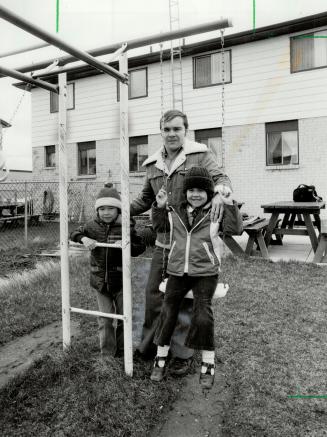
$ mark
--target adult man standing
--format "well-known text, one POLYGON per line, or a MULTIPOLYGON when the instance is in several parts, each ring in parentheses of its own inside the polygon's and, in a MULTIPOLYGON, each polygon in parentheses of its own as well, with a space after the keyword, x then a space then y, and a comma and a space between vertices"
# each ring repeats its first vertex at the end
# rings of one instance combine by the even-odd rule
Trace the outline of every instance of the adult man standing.
MULTIPOLYGON (((159 190, 164 186, 168 196, 168 204, 172 206, 178 205, 183 200, 183 182, 186 171, 193 166, 202 166, 208 170, 215 183, 215 195, 212 202, 212 219, 217 220, 223 206, 220 195, 228 197, 232 190, 229 178, 221 172, 213 155, 208 149, 206 145, 187 140, 188 121, 185 114, 177 110, 170 110, 163 115, 160 121, 160 127, 163 140, 163 146, 151 156, 145 160, 143 164, 146 168, 146 174, 144 186, 140 194, 131 204, 131 215, 138 215, 149 210, 159 190)), ((153 339, 163 299, 162 294, 159 290, 159 285, 163 278, 162 274, 166 267, 169 248, 169 232, 156 235, 156 245, 153 256, 146 291, 145 317, 141 342, 138 347, 139 353, 145 358, 153 359, 156 351, 153 339)), ((193 350, 186 347, 184 343, 190 324, 193 301, 185 298, 178 316, 178 321, 171 342, 171 348, 172 360, 170 364, 170 373, 177 375, 183 375, 188 371, 190 360, 193 354, 193 350)))

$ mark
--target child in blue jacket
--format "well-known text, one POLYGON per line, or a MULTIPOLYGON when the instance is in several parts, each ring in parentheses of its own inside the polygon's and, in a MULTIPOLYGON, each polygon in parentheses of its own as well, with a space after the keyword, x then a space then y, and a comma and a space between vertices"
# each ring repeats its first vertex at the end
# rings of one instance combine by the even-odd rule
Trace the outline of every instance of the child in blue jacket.
POLYGON ((217 223, 211 223, 210 217, 211 200, 214 194, 214 185, 209 173, 204 167, 192 167, 186 172, 183 189, 186 196, 186 201, 176 208, 167 206, 167 194, 163 188, 159 191, 152 209, 153 226, 157 232, 170 231, 171 239, 171 248, 169 253, 167 270, 168 278, 164 300, 154 340, 158 347, 150 380, 161 381, 165 374, 166 364, 171 338, 177 319, 179 308, 185 295, 192 289, 194 298, 193 305, 193 315, 190 328, 185 343, 188 348, 202 350, 202 362, 200 376, 200 383, 203 388, 211 388, 214 381, 215 362, 214 341, 214 321, 212 307, 212 299, 217 285, 220 262, 218 243, 218 231, 236 235, 242 233, 242 220, 237 203, 230 198, 224 198, 224 213, 217 223))

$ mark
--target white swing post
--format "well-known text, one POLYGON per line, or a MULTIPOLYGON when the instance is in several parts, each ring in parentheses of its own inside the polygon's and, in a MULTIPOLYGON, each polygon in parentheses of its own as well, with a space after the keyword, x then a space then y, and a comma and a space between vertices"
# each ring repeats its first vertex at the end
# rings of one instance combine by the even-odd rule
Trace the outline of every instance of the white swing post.
MULTIPOLYGON (((129 146, 128 123, 128 84, 120 82, 120 153, 121 175, 122 222, 122 246, 123 268, 123 312, 125 317, 124 322, 124 357, 125 371, 127 375, 132 376, 133 372, 132 326, 132 298, 131 275, 131 255, 130 232, 130 212, 129 189, 129 146)), ((127 52, 120 54, 119 61, 119 70, 122 75, 128 74, 128 61, 127 52)))
POLYGON ((67 164, 66 141, 67 117, 67 73, 58 74, 59 84, 59 105, 58 128, 59 150, 59 187, 60 209, 60 244, 61 266, 61 282, 62 304, 63 347, 65 349, 71 345, 70 313, 70 291, 69 268, 68 235, 68 221, 67 164))

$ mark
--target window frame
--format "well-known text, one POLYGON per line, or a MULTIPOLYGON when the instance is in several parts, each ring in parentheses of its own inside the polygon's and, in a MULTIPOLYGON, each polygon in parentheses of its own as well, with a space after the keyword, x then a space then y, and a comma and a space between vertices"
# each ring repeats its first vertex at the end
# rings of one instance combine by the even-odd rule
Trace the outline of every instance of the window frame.
POLYGON ((56 145, 54 144, 50 145, 48 145, 44 146, 44 168, 47 169, 52 169, 56 168, 56 145), (47 159, 48 155, 47 150, 49 150, 49 148, 54 148, 54 153, 53 151, 54 157, 54 165, 52 166, 47 165, 47 159))
MULTIPOLYGON (((50 91, 50 113, 59 113, 59 94, 50 91), (57 110, 54 110, 53 107, 55 99, 58 99, 58 100, 57 104, 58 108, 57 110)), ((67 83, 67 93, 68 91, 68 87, 71 86, 72 86, 73 92, 73 106, 71 107, 67 107, 67 110, 74 110, 75 108, 75 82, 69 82, 71 83, 67 83)))
MULTIPOLYGON (((204 54, 194 56, 192 57, 193 69, 193 89, 198 89, 210 87, 215 86, 221 86, 223 82, 219 82, 206 85, 196 85, 196 60, 200 58, 211 56, 217 53, 222 53, 222 50, 217 50, 213 52, 202 53, 204 54)), ((224 53, 229 52, 229 56, 230 80, 226 81, 224 81, 224 84, 227 84, 232 83, 232 50, 230 49, 226 49, 228 50, 224 50, 224 53)))
MULTIPOLYGON (((96 177, 97 172, 96 163, 96 140, 93 140, 89 141, 77 142, 77 176, 80 177, 96 177), (81 173, 80 160, 80 152, 83 150, 92 150, 94 149, 95 151, 95 173, 81 173), (94 144, 94 148, 90 146, 94 144)), ((89 169, 89 164, 88 167, 89 169)))
MULTIPOLYGON (((220 127, 214 127, 216 128, 212 128, 200 129, 194 130, 194 138, 196 142, 201 142, 201 140, 208 140, 211 138, 221 138, 222 140, 222 128, 220 127), (218 133, 215 135, 211 135, 209 134, 214 134, 212 133, 218 133)), ((222 161, 222 156, 219 156, 219 152, 216 156, 216 153, 212 151, 212 150, 209 145, 206 144, 206 143, 202 143, 207 145, 208 149, 215 155, 215 158, 217 158, 217 162, 220 168, 224 168, 222 167, 224 166, 220 165, 220 161, 222 161)), ((222 148, 222 143, 221 146, 222 148)))
MULTIPOLYGON (((265 146, 266 152, 266 168, 271 168, 276 167, 285 168, 292 167, 300 165, 299 136, 299 132, 298 119, 293 120, 288 120, 273 122, 269 122, 265 123, 265 138, 266 148, 265 146), (274 132, 282 134, 284 132, 292 132, 296 131, 297 135, 297 163, 276 163, 268 164, 268 134, 274 132), (280 126, 279 130, 276 128, 280 126), (296 124, 296 130, 294 128, 296 124)), ((283 153, 282 155, 282 161, 283 159, 283 153)))
MULTIPOLYGON (((326 65, 322 66, 308 68, 299 70, 294 70, 293 68, 292 55, 292 41, 296 40, 305 35, 313 35, 316 33, 322 32, 323 31, 327 31, 327 28, 323 29, 321 29, 317 31, 303 33, 296 35, 290 36, 289 41, 290 47, 289 45, 290 53, 290 73, 293 74, 299 73, 307 71, 319 70, 320 69, 327 68, 327 63, 326 61, 326 65)), ((314 36, 312 38, 314 41, 314 36)), ((327 37, 326 39, 326 44, 327 42, 327 37)))
MULTIPOLYGON (((145 82, 146 94, 144 95, 135 97, 131 97, 130 92, 131 94, 131 90, 130 86, 131 80, 129 81, 128 88, 128 100, 133 100, 137 99, 144 98, 148 97, 148 67, 146 66, 144 67, 139 67, 128 70, 128 74, 131 75, 134 71, 145 70, 145 78, 146 84, 145 82)), ((117 91, 117 102, 120 102, 120 83, 117 79, 116 83, 117 91)))
MULTIPOLYGON (((129 137, 129 153, 130 151, 130 147, 133 146, 141 146, 146 144, 148 147, 149 143, 149 139, 148 135, 140 135, 142 136, 137 136, 129 137), (142 140, 146 138, 146 143, 142 140)), ((146 169, 142 168, 142 164, 138 169, 139 170, 133 170, 130 168, 131 162, 129 158, 129 173, 144 173, 146 169)), ((138 150, 137 152, 137 158, 138 158, 138 150)), ((138 163, 138 159, 137 159, 137 163, 138 163)), ((149 156, 148 154, 147 157, 149 156)))

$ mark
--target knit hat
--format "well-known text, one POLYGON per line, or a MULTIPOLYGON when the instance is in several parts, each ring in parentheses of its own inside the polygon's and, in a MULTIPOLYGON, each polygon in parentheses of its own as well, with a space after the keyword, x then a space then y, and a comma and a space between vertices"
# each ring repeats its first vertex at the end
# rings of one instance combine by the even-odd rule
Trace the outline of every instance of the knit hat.
POLYGON ((95 210, 97 211, 99 207, 103 206, 107 206, 114 207, 121 209, 121 201, 120 196, 118 192, 113 186, 111 183, 107 183, 99 192, 96 199, 95 206, 95 210))
POLYGON ((192 167, 186 172, 184 180, 183 189, 184 193, 189 189, 196 188, 205 190, 207 193, 209 198, 213 197, 214 189, 214 184, 212 179, 207 169, 202 167, 192 167))

